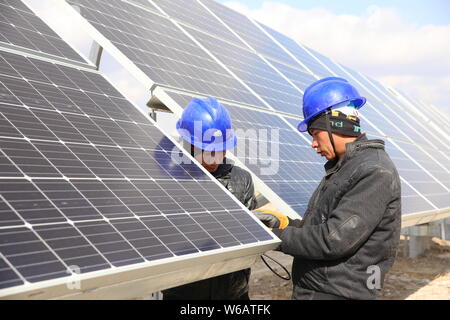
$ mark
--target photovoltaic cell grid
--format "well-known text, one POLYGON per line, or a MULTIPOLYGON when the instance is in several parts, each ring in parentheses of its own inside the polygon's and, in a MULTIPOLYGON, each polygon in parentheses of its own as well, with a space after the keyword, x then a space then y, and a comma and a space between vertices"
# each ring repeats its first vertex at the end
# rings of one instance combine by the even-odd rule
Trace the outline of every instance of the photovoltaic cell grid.
MULTIPOLYGON (((450 190, 450 174, 447 168, 443 165, 436 161, 434 152, 430 152, 426 153, 416 146, 416 145, 404 142, 398 141, 397 143, 401 149, 409 155, 428 172, 446 187, 450 190)), ((446 164, 448 165, 448 160, 446 164)), ((427 151, 426 149, 423 150, 427 151)))
MULTIPOLYGON (((425 211, 435 210, 437 208, 442 209, 450 207, 450 203, 447 190, 440 184, 406 155, 393 144, 389 140, 385 140, 386 146, 386 151, 394 162, 402 179, 402 213, 405 215, 425 211), (422 198, 425 197, 428 202, 422 198)), ((397 140, 393 140, 398 146, 413 156, 416 161, 422 156, 422 159, 418 161, 420 165, 437 170, 444 174, 442 168, 436 168, 434 163, 430 162, 427 158, 423 159, 425 155, 415 145, 402 142, 397 140)), ((373 139, 380 139, 369 135, 368 138, 373 139)))
MULTIPOLYGON (((297 69, 291 68, 283 64, 278 63, 271 60, 271 64, 285 76, 289 79, 300 89, 304 92, 308 86, 317 80, 311 74, 303 72, 297 69)), ((297 100, 297 108, 294 114, 302 116, 301 112, 302 99, 299 103, 297 100)), ((282 111, 284 110, 279 110, 282 111)))
POLYGON ((181 153, 169 140, 98 74, 7 53, 1 52, 0 86, 0 289, 69 276, 74 265, 83 273, 172 257, 269 240, 273 238, 214 182, 209 179, 195 164, 178 165, 172 159, 172 152, 181 153), (35 74, 34 79, 28 79, 27 74, 35 74))
MULTIPOLYGON (((416 144, 420 144, 424 146, 429 146, 430 144, 423 135, 424 132, 434 132, 433 128, 428 127, 400 102, 391 95, 389 95, 384 98, 377 94, 381 91, 383 95, 387 90, 380 85, 376 87, 365 78, 358 73, 344 66, 339 67, 329 59, 319 54, 320 59, 339 76, 349 78, 349 74, 357 80, 352 83, 362 95, 368 98, 368 103, 361 111, 362 117, 369 120, 377 127, 375 128, 365 121, 361 124, 367 131, 392 137, 398 139, 402 139, 416 144)), ((432 141, 440 150, 448 150, 448 146, 439 141, 432 141)))
POLYGON ((258 52, 264 55, 298 68, 303 68, 279 46, 266 35, 251 21, 245 16, 227 7, 212 0, 199 0, 203 3, 229 27, 234 31, 250 45, 254 49, 258 52))
POLYGON ((108 39, 145 73, 151 80, 158 84, 195 92, 206 94, 214 93, 222 98, 252 104, 260 104, 259 100, 180 30, 169 19, 142 8, 120 0, 111 1, 93 0, 76 0, 69 3, 80 7, 82 16, 86 19, 104 36, 108 39))
MULTIPOLYGON (((261 59, 246 49, 231 35, 229 39, 225 39, 222 25, 214 23, 214 27, 204 30, 203 25, 212 21, 208 15, 203 16, 204 10, 193 1, 188 1, 186 7, 177 2, 172 6, 165 1, 155 1, 168 14, 182 23, 185 29, 251 88, 271 105, 275 110, 299 114, 298 102, 301 101, 301 94, 296 90, 261 59), (187 6, 198 16, 194 19, 189 14, 187 6), (202 29, 201 33, 198 29, 202 29)), ((298 88, 302 89, 315 80, 311 77, 289 64, 290 57, 282 63, 276 62, 285 52, 258 29, 253 24, 249 19, 221 5, 211 1, 203 1, 213 12, 255 49, 267 57, 270 63, 293 82, 298 88), (267 46, 262 49, 261 44, 267 46), (276 53, 284 52, 280 55, 276 53)), ((376 127, 371 126, 364 118, 361 124, 366 132, 390 136, 412 142, 425 141, 413 126, 407 126, 405 133, 395 126, 390 119, 397 119, 404 122, 409 116, 407 112, 393 111, 357 84, 360 91, 370 99, 372 106, 365 106, 362 117, 368 118, 376 127)), ((263 25, 262 27, 303 62, 317 75, 329 76, 333 73, 326 68, 292 40, 263 25)), ((347 74, 329 59, 312 50, 312 54, 319 58, 326 66, 337 74, 348 78, 347 74)), ((214 92, 208 95, 223 97, 214 92)), ((439 164, 442 169, 443 165, 441 160, 439 164)), ((259 102, 254 106, 260 106, 259 102)), ((428 179, 432 178, 428 174, 428 179)))
POLYGON ((0 41, 8 44, 41 52, 52 55, 76 61, 86 63, 86 61, 82 58, 25 5, 19 0, 2 0, 0 3, 0 41))
MULTIPOLYGON (((303 217, 309 199, 323 176, 323 163, 306 141, 299 136, 280 116, 235 106, 224 103, 231 116, 238 140, 238 144, 233 153, 246 167, 254 173, 295 211, 303 217)), ((166 91, 168 95, 182 107, 186 106, 193 97, 177 93, 166 91)))
MULTIPOLYGON (((444 153, 447 157, 447 162, 450 158, 450 147, 442 138, 442 134, 437 131, 434 126, 429 125, 425 120, 401 101, 401 100, 379 84, 377 84, 372 80, 374 83, 374 87, 380 90, 391 101, 399 108, 404 111, 402 114, 402 120, 415 130, 416 134, 412 136, 415 143, 420 145, 423 148, 433 148, 435 153, 437 148, 440 153, 444 153)), ((440 117, 437 113, 434 122, 439 128, 445 132, 445 130, 448 126, 444 124, 439 124, 438 120, 440 117)), ((435 114, 429 113, 422 109, 421 111, 433 116, 435 114)), ((440 163, 444 165, 444 162, 440 163)))
MULTIPOLYGON (((416 108, 420 112, 422 116, 418 116, 415 112, 410 112, 410 118, 414 118, 415 123, 419 123, 419 128, 424 128, 424 132, 427 132, 430 138, 437 137, 442 137, 442 134, 438 133, 433 126, 429 126, 426 119, 430 119, 440 129, 445 132, 445 129, 449 127, 450 123, 446 120, 445 113, 444 116, 440 110, 435 111, 428 106, 422 104, 418 101, 414 101, 411 97, 406 95, 400 91, 400 93, 404 98, 407 101, 416 108)), ((438 145, 446 154, 450 156, 450 147, 448 143, 444 140, 438 139, 432 139, 433 143, 438 145)), ((448 135, 447 138, 448 141, 448 135)))
MULTIPOLYGON (((276 110, 288 113, 299 114, 299 100, 302 94, 296 90, 260 58, 256 55, 239 39, 195 0, 185 1, 174 1, 158 0, 154 2, 170 15, 185 25, 185 29, 198 40, 258 94, 262 97, 276 110), (189 27, 194 26, 196 31, 189 27)), ((229 22, 228 26, 239 34, 255 51, 266 56, 274 67, 284 75, 294 82, 299 88, 304 90, 309 84, 314 81, 314 77, 295 61, 279 46, 266 35, 246 17, 218 4, 212 2, 208 4, 218 16, 229 22), (239 22, 238 26, 233 22, 239 22)))
MULTIPOLYGON (((82 15, 156 83, 165 86, 206 95, 218 96, 224 99, 261 107, 261 101, 248 90, 173 24, 169 19, 122 1, 107 1, 80 0, 69 2, 80 6, 82 15)), ((219 21, 206 31, 189 27, 191 20, 184 18, 191 13, 180 3, 180 13, 175 17, 184 21, 183 28, 198 41, 222 63, 226 65, 236 76, 265 100, 273 108, 284 113, 300 114, 299 102, 302 98, 301 91, 295 88, 274 69, 241 42, 220 39, 220 36, 228 30, 219 21), (218 29, 219 35, 215 34, 218 29)), ((298 69, 283 64, 283 74, 288 73, 296 76, 295 80, 303 84, 310 77, 302 71, 297 63, 298 69)), ((192 8, 200 15, 204 13, 207 20, 216 18, 197 4, 192 3, 192 8)), ((267 37, 252 22, 248 21, 262 36, 267 37)), ((156 3, 167 9, 168 5, 164 1, 156 3)), ((285 52, 268 38, 266 39, 283 53, 285 52)), ((274 63, 280 65, 279 61, 274 63)))
MULTIPOLYGON (((437 161, 440 166, 445 168, 449 158, 446 154, 450 154, 448 145, 443 140, 434 138, 440 136, 434 128, 428 125, 414 112, 408 108, 394 96, 389 93, 385 88, 380 85, 376 86, 366 80, 358 75, 358 79, 363 83, 371 88, 378 90, 383 94, 382 99, 385 98, 386 104, 382 110, 385 116, 393 123, 401 124, 399 131, 402 133, 400 136, 396 137, 415 144, 419 149, 428 150, 427 152, 434 158, 433 162, 437 161)), ((446 179, 446 177, 449 172, 448 165, 446 171, 435 177, 446 179)))
MULTIPOLYGON (((389 119, 390 123, 397 123, 401 129, 397 129, 394 133, 395 134, 401 133, 397 137, 402 139, 409 140, 415 143, 428 146, 430 142, 426 140, 423 134, 425 131, 421 129, 422 125, 412 114, 412 113, 402 106, 402 104, 391 96, 385 95, 387 90, 383 87, 381 91, 359 74, 351 71, 351 70, 344 67, 347 72, 351 72, 356 79, 367 88, 372 91, 373 95, 371 94, 369 98, 375 102, 374 106, 389 119), (379 102, 383 100, 383 104, 379 102)), ((385 130, 386 125, 381 127, 385 130)), ((388 132, 393 130, 388 128, 388 132)), ((392 128, 392 126, 388 124, 388 126, 392 128)))
POLYGON ((155 6, 151 4, 149 0, 128 0, 128 2, 131 2, 139 5, 148 9, 152 10, 156 12, 160 12, 159 11, 155 6))
POLYGON ((331 76, 330 71, 325 68, 317 61, 297 43, 292 39, 278 32, 273 29, 258 22, 259 25, 263 28, 276 40, 292 54, 300 61, 306 65, 315 75, 322 77, 326 77, 331 76))
POLYGON ((193 27, 197 29, 206 31, 227 41, 234 43, 238 45, 245 46, 239 38, 238 38, 232 33, 217 19, 209 12, 196 0, 157 0, 153 2, 158 5, 162 10, 172 18, 176 19, 179 22, 193 27))
POLYGON ((302 99, 302 94, 257 55, 241 47, 230 44, 218 38, 202 32, 186 27, 186 30, 223 63, 235 74, 270 105, 274 109, 281 112, 296 114, 301 112, 299 104, 302 99))

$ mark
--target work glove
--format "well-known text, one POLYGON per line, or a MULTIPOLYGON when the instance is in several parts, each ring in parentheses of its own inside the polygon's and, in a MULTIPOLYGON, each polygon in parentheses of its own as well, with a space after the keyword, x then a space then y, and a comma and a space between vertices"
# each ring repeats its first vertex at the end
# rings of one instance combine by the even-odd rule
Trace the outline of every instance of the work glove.
POLYGON ((281 214, 274 211, 262 209, 257 209, 252 211, 255 216, 269 228, 274 229, 278 229, 282 230, 286 228, 289 224, 289 218, 286 216, 281 214))

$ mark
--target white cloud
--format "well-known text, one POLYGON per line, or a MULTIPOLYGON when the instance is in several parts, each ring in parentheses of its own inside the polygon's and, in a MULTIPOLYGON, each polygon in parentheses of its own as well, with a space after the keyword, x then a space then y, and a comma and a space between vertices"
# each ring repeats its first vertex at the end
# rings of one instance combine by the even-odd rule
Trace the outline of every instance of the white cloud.
POLYGON ((437 105, 444 105, 450 108, 450 99, 448 99, 450 70, 450 26, 417 25, 412 22, 404 20, 396 10, 374 6, 369 7, 362 16, 338 15, 321 8, 306 10, 295 9, 287 5, 273 2, 265 1, 260 8, 250 9, 245 5, 239 2, 228 2, 227 5, 252 17, 287 35, 344 65, 375 78, 387 85, 396 87, 427 102, 437 105))

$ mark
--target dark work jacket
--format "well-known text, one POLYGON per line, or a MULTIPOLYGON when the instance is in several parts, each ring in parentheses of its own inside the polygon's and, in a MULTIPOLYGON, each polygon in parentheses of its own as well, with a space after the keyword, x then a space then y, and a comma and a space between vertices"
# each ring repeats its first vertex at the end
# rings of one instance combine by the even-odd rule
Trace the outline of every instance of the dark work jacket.
POLYGON ((401 214, 401 185, 399 176, 395 167, 384 148, 384 140, 369 140, 363 135, 356 141, 347 145, 346 156, 338 161, 330 161, 325 165, 326 175, 310 199, 303 221, 298 220, 290 221, 290 226, 283 230, 273 230, 282 240, 280 250, 285 253, 294 256, 293 271, 294 292, 292 297, 296 299, 296 292, 301 293, 301 288, 351 299, 375 299, 379 294, 385 275, 394 263, 400 236, 401 214))
MULTIPOLYGON (((163 291, 163 300, 248 300, 248 286, 250 275, 250 269, 246 269, 184 285, 163 291)), ((256 200, 254 194, 254 187, 251 175, 246 171, 234 165, 230 160, 226 159, 224 162, 213 175, 219 181, 242 203, 250 210, 256 209, 256 200)))

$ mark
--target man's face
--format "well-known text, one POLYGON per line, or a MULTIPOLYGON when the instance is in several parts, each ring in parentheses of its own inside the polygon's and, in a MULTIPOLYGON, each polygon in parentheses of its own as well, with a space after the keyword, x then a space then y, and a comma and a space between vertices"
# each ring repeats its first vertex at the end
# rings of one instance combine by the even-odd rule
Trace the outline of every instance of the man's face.
POLYGON ((205 151, 195 148, 194 155, 195 159, 210 173, 214 173, 223 162, 226 155, 226 151, 205 151))
POLYGON ((322 130, 314 129, 310 131, 313 139, 311 144, 312 148, 316 149, 316 152, 327 159, 328 161, 334 159, 336 156, 328 134, 328 132, 322 130))

